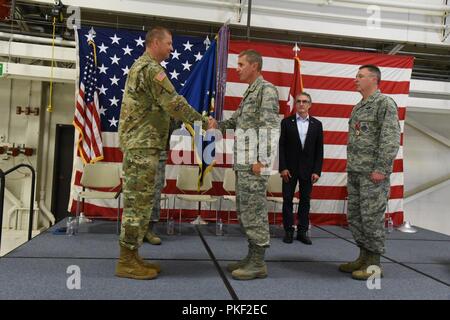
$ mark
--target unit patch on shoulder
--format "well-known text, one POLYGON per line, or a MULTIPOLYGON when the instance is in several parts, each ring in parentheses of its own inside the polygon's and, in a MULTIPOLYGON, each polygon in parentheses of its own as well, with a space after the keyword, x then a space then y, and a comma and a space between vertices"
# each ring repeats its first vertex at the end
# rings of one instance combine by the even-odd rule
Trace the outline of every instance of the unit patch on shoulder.
POLYGON ((158 82, 162 82, 165 79, 166 75, 167 74, 163 71, 162 71, 155 76, 155 80, 160 81, 158 82))

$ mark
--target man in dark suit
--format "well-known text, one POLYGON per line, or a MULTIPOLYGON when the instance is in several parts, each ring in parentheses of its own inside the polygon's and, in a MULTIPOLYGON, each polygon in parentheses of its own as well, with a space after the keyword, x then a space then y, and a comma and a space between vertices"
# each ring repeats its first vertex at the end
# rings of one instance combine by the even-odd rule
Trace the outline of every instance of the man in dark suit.
POLYGON ((308 112, 312 104, 311 96, 305 92, 296 95, 295 102, 296 113, 282 120, 281 125, 281 132, 279 142, 279 171, 283 181, 282 189, 283 197, 283 223, 285 231, 285 236, 283 242, 292 244, 294 232, 293 223, 293 199, 297 183, 299 183, 300 199, 298 210, 297 240, 308 245, 312 243, 307 233, 309 226, 310 196, 312 189, 312 185, 317 182, 321 174, 323 159, 323 132, 322 123, 314 117, 309 116, 308 112))

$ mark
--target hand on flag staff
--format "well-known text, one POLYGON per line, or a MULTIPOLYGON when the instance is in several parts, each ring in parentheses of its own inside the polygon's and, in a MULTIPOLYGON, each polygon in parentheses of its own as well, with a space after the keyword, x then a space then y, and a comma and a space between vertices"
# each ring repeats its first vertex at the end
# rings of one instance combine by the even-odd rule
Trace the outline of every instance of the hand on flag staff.
POLYGON ((211 116, 209 116, 208 121, 208 129, 218 129, 218 123, 216 119, 215 119, 211 116))

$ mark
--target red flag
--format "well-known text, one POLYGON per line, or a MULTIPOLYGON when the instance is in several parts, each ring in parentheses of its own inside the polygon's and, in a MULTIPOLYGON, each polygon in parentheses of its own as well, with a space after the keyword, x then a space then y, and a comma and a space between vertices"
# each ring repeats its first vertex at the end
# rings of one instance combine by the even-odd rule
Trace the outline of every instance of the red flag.
POLYGON ((103 149, 99 109, 99 102, 97 88, 97 71, 95 51, 95 45, 92 41, 91 44, 93 49, 87 58, 87 62, 82 73, 82 78, 80 82, 76 104, 75 113, 73 122, 79 133, 78 146, 77 145, 78 152, 84 163, 93 163, 103 159, 103 149))
POLYGON ((0 0, 0 21, 7 20, 10 18, 10 14, 11 2, 10 0, 0 0))
POLYGON ((294 73, 288 99, 286 106, 284 110, 284 117, 287 117, 294 114, 296 112, 295 109, 295 98, 299 93, 303 91, 303 85, 301 73, 301 68, 300 70, 301 65, 300 58, 295 56, 294 61, 294 73))

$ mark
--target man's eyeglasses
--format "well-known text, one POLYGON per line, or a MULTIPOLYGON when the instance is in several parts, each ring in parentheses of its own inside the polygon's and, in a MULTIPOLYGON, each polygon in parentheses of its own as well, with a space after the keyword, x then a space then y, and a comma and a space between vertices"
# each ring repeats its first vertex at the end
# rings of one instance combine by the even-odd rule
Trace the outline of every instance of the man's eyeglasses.
POLYGON ((309 104, 311 102, 308 100, 301 100, 297 99, 296 102, 297 103, 309 104))

